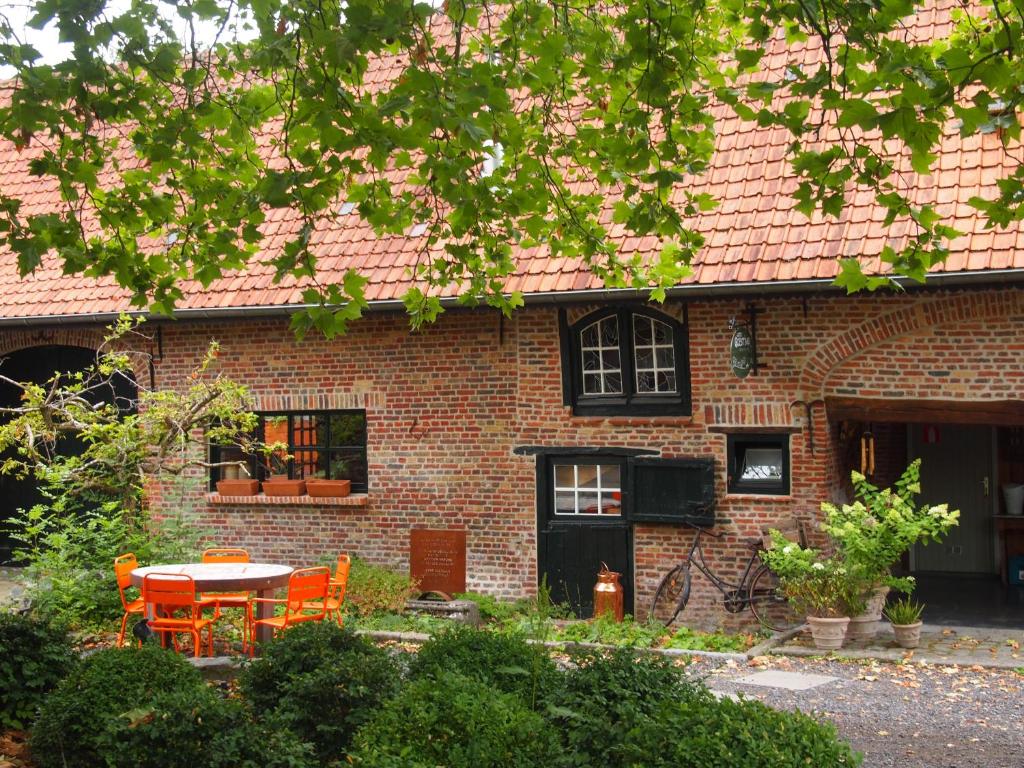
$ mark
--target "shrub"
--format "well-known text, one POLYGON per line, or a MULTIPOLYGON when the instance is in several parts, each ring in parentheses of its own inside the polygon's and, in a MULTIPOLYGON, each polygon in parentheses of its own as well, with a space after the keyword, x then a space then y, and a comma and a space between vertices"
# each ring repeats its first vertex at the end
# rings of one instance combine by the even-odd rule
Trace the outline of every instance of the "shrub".
POLYGON ((641 623, 634 620, 632 616, 627 615, 622 622, 618 622, 608 615, 602 615, 591 620, 574 622, 564 627, 558 635, 559 639, 574 642, 587 642, 629 647, 651 647, 668 634, 668 630, 660 623, 641 623))
POLYGON ((296 768, 312 768, 318 763, 313 759, 311 745, 299 740, 287 729, 256 723, 243 703, 236 700, 225 700, 204 684, 191 688, 158 694, 145 706, 134 709, 112 722, 107 737, 106 763, 113 768, 296 768))
POLYGON ((607 756, 608 762, 631 768, 676 768, 681 765, 721 768, 805 768, 809 766, 858 766, 861 758, 839 739, 833 725, 819 722, 804 714, 776 711, 756 701, 718 699, 701 686, 687 689, 680 699, 663 703, 655 716, 642 718, 615 752, 607 756))
POLYGON ((82 661, 45 699, 31 733, 30 750, 40 768, 93 768, 104 764, 111 733, 117 729, 117 721, 127 712, 144 707, 158 695, 194 689, 202 684, 200 674, 186 659, 155 644, 137 650, 131 648, 102 650, 82 661))
POLYGON ((347 584, 345 602, 348 610, 362 616, 367 616, 380 612, 399 613, 404 609, 406 601, 416 593, 417 586, 414 580, 407 575, 379 566, 370 564, 353 556, 347 584))
POLYGON ((52 690, 70 670, 75 659, 65 630, 42 619, 20 614, 0 613, 0 677, 0 730, 8 728, 27 728, 34 718, 45 694, 52 690))
POLYGON ((539 699, 545 698, 560 685, 561 674, 543 646, 529 645, 522 636, 499 634, 464 626, 454 626, 423 645, 410 663, 410 675, 414 678, 439 675, 445 672, 455 672, 475 679, 506 693, 514 694, 532 708, 539 699))
POLYGON ((618 747, 627 732, 646 717, 654 715, 665 702, 678 700, 686 694, 688 685, 679 670, 666 658, 649 654, 638 654, 626 649, 616 649, 608 654, 597 651, 574 654, 574 665, 566 672, 562 689, 550 699, 549 716, 562 732, 569 752, 577 756, 581 765, 605 765, 607 754, 618 747))
POLYGON ((449 672, 440 672, 435 676, 414 681, 397 697, 393 699, 355 736, 354 764, 375 768, 425 768, 430 765, 449 768, 554 768, 567 764, 553 728, 538 714, 527 709, 516 697, 498 692, 483 682, 449 672))
POLYGON ((701 632, 684 626, 677 629, 665 643, 665 647, 677 649, 692 650, 700 650, 718 652, 744 652, 754 644, 754 637, 749 634, 729 634, 721 632, 701 632))
POLYGON ((355 730, 368 719, 384 700, 396 693, 400 683, 397 663, 388 653, 360 637, 331 623, 308 623, 291 629, 263 648, 263 655, 246 669, 240 677, 241 691, 262 718, 278 718, 287 724, 298 736, 314 745, 317 756, 323 761, 342 757, 348 748, 355 730))

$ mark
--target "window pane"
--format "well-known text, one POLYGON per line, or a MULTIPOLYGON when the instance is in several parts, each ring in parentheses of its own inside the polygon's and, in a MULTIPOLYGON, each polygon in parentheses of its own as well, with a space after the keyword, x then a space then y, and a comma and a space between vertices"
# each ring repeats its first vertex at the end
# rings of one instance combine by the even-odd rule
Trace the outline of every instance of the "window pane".
POLYGON ((654 326, 654 342, 658 345, 668 345, 672 344, 672 337, 673 335, 671 327, 667 324, 659 321, 652 321, 654 326))
POLYGON ((596 350, 583 350, 583 369, 586 371, 590 371, 599 370, 601 366, 601 353, 596 350))
POLYGON ((672 347, 657 347, 656 352, 657 367, 660 369, 670 369, 674 367, 674 351, 672 347))
POLYGON ((575 493, 572 491, 556 491, 555 498, 555 508, 556 514, 575 514, 575 493))
POLYGON ((651 319, 638 315, 634 315, 633 319, 634 325, 634 341, 637 346, 646 345, 651 345, 652 337, 651 319))
POLYGON ((322 478, 323 474, 318 474, 318 470, 320 462, 320 454, 316 451, 304 451, 296 450, 293 454, 293 468, 292 477, 298 479, 303 479, 317 476, 322 478))
POLYGON ((326 423, 323 417, 311 414, 298 414, 292 417, 292 444, 297 447, 323 445, 326 440, 326 423))
POLYGON ((748 448, 744 453, 743 468, 741 479, 746 480, 782 480, 782 450, 777 448, 748 448))
POLYGON ((605 371, 618 371, 620 368, 620 357, 618 349, 612 350, 604 350, 602 353, 602 363, 605 371))
POLYGON ((578 475, 579 487, 584 488, 597 488, 599 466, 595 465, 577 465, 578 475))
POLYGON ((648 370, 654 368, 654 361, 653 350, 650 348, 640 348, 638 347, 636 351, 636 368, 639 370, 648 370))
POLYGON ((613 493, 603 493, 601 500, 601 514, 610 515, 621 515, 621 492, 615 492, 613 493))
POLYGON ((332 450, 327 453, 326 470, 328 479, 350 479, 354 485, 363 486, 368 482, 366 453, 364 449, 352 448, 353 449, 332 450))
POLYGON ((600 514, 599 496, 596 492, 579 492, 579 514, 600 514))
POLYGON ((655 388, 655 374, 651 371, 637 371, 637 391, 643 393, 656 391, 655 388))
POLYGON ((618 326, 616 317, 610 317, 600 321, 601 346, 606 347, 610 346, 614 347, 618 347, 618 326))
POLYGON ((619 490, 621 487, 621 467, 618 465, 603 465, 600 467, 601 483, 602 490, 619 490))
POLYGON ((588 326, 581 331, 581 347, 599 347, 598 324, 595 323, 588 326))
POLYGON ((585 374, 583 378, 584 384, 584 393, 589 394, 602 394, 602 378, 600 374, 585 374))
POLYGON ((662 392, 672 392, 676 391, 675 382, 675 373, 659 371, 657 375, 657 391, 662 392))
POLYGON ((613 374, 605 374, 604 379, 604 392, 607 394, 620 394, 622 391, 621 374, 617 373, 613 374))
POLYGON ((556 487, 563 488, 573 488, 575 485, 574 465, 555 465, 555 479, 556 487))
POLYGON ((329 444, 333 446, 343 446, 366 445, 367 440, 366 423, 365 413, 337 413, 329 415, 329 444))

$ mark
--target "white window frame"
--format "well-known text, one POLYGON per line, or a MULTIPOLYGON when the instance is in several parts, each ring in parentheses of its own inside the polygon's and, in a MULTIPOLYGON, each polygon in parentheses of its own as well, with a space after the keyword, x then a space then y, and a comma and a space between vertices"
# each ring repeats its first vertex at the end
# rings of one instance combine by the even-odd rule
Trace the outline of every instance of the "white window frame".
POLYGON ((618 518, 622 516, 622 465, 618 463, 565 462, 552 464, 553 505, 554 515, 564 517, 591 517, 618 518), (580 466, 596 467, 596 487, 581 487, 579 475, 580 466), (614 487, 602 485, 602 475, 604 467, 615 467, 619 472, 620 476, 619 485, 614 487), (598 512, 582 512, 580 505, 580 494, 587 495, 597 495, 598 512), (574 501, 573 512, 561 511, 558 507, 558 493, 572 492, 574 501), (573 467, 573 486, 558 485, 558 471, 559 467, 573 467), (614 506, 615 512, 603 511, 614 506), (615 493, 619 494, 618 498, 613 497, 615 493))

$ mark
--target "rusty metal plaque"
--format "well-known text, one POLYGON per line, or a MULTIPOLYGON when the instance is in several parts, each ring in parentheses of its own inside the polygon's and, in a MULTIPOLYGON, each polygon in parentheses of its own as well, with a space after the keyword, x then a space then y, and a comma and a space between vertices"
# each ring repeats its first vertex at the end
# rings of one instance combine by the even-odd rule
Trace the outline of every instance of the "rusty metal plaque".
POLYGON ((466 529, 412 529, 410 533, 410 575, 418 581, 420 592, 440 592, 449 596, 466 591, 466 529))

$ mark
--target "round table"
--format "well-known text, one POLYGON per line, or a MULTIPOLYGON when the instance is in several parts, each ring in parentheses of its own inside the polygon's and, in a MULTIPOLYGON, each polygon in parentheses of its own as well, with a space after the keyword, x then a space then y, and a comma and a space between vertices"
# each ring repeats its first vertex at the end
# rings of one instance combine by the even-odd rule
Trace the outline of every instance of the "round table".
MULTIPOLYGON (((259 598, 273 598, 275 590, 287 585, 293 568, 285 565, 262 563, 185 563, 147 566, 134 569, 131 573, 131 583, 140 589, 146 574, 163 574, 186 575, 193 578, 198 593, 256 592, 259 598)), ((257 606, 258 618, 268 618, 273 615, 274 603, 259 602, 257 606)), ((270 641, 273 629, 265 625, 259 625, 256 640, 260 643, 270 641)))

